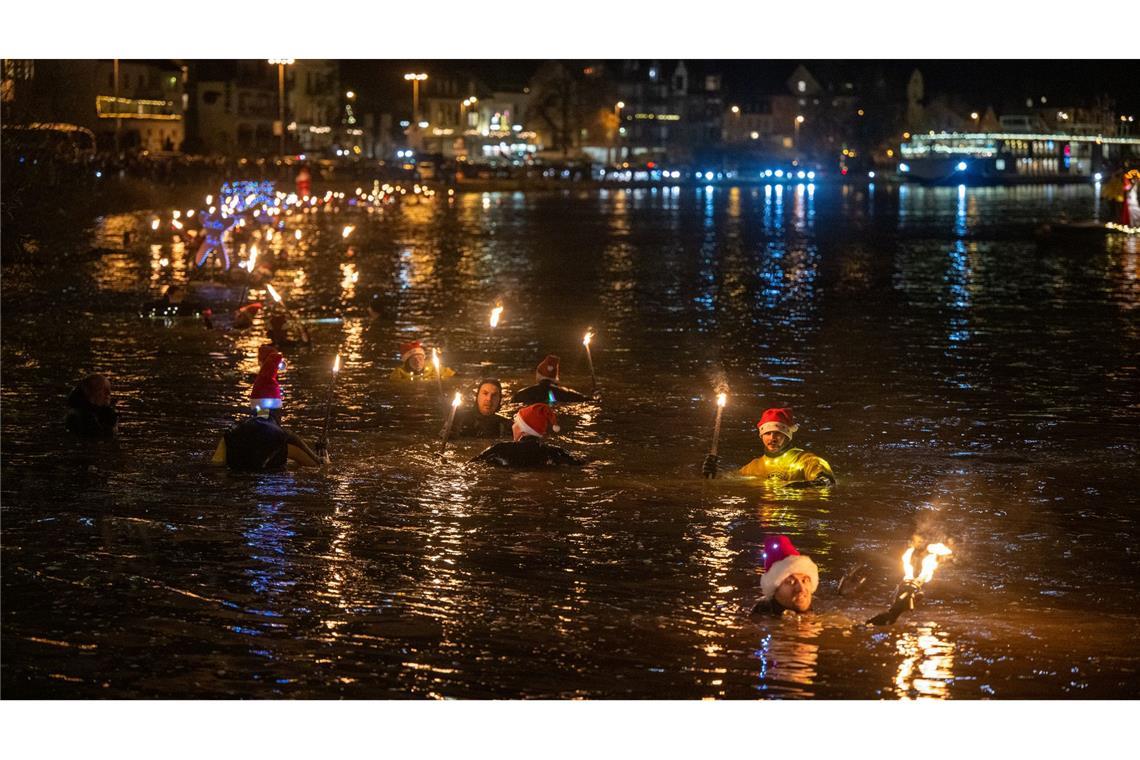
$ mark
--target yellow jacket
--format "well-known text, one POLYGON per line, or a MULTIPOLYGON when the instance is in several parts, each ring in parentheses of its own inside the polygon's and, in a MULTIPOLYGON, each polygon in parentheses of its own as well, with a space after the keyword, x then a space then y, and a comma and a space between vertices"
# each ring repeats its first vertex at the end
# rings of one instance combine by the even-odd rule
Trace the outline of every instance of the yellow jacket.
POLYGON ((777 457, 762 456, 753 460, 738 471, 740 475, 749 477, 770 478, 777 478, 789 483, 800 482, 811 482, 822 476, 828 478, 835 484, 835 478, 829 465, 823 458, 799 448, 792 448, 777 457))
MULTIPOLYGON (((427 380, 434 381, 436 377, 434 365, 427 364, 423 372, 417 375, 406 370, 402 365, 393 369, 388 378, 394 381, 420 381, 427 380)), ((452 377, 457 373, 449 367, 442 367, 440 371, 440 379, 447 379, 452 377)))

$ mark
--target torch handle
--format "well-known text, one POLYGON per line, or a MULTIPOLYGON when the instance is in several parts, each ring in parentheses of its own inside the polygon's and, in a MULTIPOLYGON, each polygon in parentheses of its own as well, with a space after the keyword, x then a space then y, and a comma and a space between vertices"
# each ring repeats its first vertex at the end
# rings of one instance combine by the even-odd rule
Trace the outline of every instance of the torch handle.
POLYGON ((457 407, 453 405, 451 408, 442 438, 441 448, 439 454, 441 458, 444 456, 447 444, 453 424, 454 418, 456 413, 457 407))
POLYGON ((921 585, 905 580, 897 592, 895 600, 887 611, 870 619, 868 623, 876 625, 891 625, 905 612, 914 609, 917 597, 921 589, 921 585))
POLYGON ((586 348, 588 363, 590 371, 592 384, 591 389, 591 396, 596 395, 596 377, 593 363, 592 362, 592 353, 589 345, 588 344, 584 347, 586 348))
POLYGON ((332 403, 334 390, 336 382, 336 375, 334 374, 327 391, 325 400, 326 412, 320 441, 327 446, 332 410, 332 403))
POLYGON ((721 427, 723 407, 718 406, 714 427, 713 440, 710 453, 715 456, 718 452, 719 440, 721 427))

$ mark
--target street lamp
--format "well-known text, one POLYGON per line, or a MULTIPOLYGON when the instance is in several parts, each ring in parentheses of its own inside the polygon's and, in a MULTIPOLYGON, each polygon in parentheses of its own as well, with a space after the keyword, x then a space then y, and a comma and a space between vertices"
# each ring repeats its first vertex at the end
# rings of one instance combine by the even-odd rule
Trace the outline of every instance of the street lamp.
POLYGON ((626 104, 622 101, 618 101, 614 107, 614 113, 617 120, 617 124, 615 132, 615 158, 614 165, 620 163, 621 159, 621 111, 625 108, 626 104))
POLYGON ((429 76, 425 73, 408 73, 403 76, 406 81, 411 81, 413 85, 413 115, 412 122, 416 123, 420 121, 419 116, 419 86, 420 82, 427 80, 429 76))
POLYGON ((478 97, 472 96, 465 99, 461 102, 461 127, 465 132, 468 127, 468 113, 467 109, 478 103, 478 97))
POLYGON ((283 157, 285 153, 285 99, 284 92, 285 78, 284 71, 286 66, 294 63, 294 59, 268 59, 269 64, 276 64, 278 68, 279 91, 278 93, 279 131, 280 138, 279 145, 279 152, 283 157))
POLYGON ((800 125, 805 121, 805 117, 802 115, 797 115, 794 120, 794 127, 793 148, 798 148, 798 136, 800 125))

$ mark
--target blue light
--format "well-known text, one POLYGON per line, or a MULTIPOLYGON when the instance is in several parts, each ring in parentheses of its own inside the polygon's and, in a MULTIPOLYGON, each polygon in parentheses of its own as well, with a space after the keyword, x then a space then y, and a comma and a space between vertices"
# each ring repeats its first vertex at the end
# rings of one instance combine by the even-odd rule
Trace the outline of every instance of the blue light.
POLYGON ((872 179, 875 177, 875 173, 873 170, 868 172, 868 177, 872 179))
POLYGON ((95 174, 96 178, 101 178, 102 176, 102 172, 100 171, 96 171, 95 174))
POLYGON ((901 173, 905 173, 909 172, 910 168, 908 164, 904 163, 900 163, 898 166, 898 171, 901 173))
POLYGON ((1095 173, 1093 177, 1095 182, 1100 182, 1103 178, 1103 177, 1102 173, 1098 172, 1096 173, 1095 173))
POLYGON ((814 171, 808 171, 807 174, 808 179, 814 179, 816 175, 814 171))
POLYGON ((806 174, 803 170, 801 170, 796 173, 797 178, 801 179, 805 178, 806 174))
POLYGON ((705 172, 705 179, 711 181, 715 175, 711 172, 705 172))
POLYGON ((782 178, 784 173, 782 169, 778 169, 776 170, 775 171, 775 176, 778 178, 782 178))
POLYGON ((956 171, 966 171, 968 164, 964 161, 960 161, 956 166, 956 171))
POLYGON ((773 172, 770 168, 764 172, 764 176, 769 177, 773 176, 773 172))

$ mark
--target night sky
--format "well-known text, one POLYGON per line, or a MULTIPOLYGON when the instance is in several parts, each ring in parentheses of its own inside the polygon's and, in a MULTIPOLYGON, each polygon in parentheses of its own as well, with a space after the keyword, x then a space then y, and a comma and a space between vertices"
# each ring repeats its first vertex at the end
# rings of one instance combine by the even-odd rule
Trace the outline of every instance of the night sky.
MULTIPOLYGON (((785 91, 782 84, 801 61, 820 78, 863 80, 878 71, 899 88, 899 99, 904 98, 905 84, 912 70, 917 67, 924 76, 927 98, 943 95, 957 97, 974 109, 993 105, 999 113, 1024 107, 1025 98, 1046 96, 1050 105, 1077 106, 1088 104, 1103 94, 1115 100, 1117 112, 1130 113, 1140 111, 1140 85, 1135 74, 1135 61, 1007 60, 844 61, 780 60, 713 60, 685 59, 691 76, 722 72, 725 98, 747 101, 750 97, 785 91)), ((386 110, 393 101, 399 107, 410 98, 402 74, 407 71, 466 70, 492 83, 522 87, 542 62, 538 60, 415 60, 345 60, 341 68, 345 86, 360 92, 362 109, 386 110)), ((668 72, 676 59, 660 59, 668 72)))

